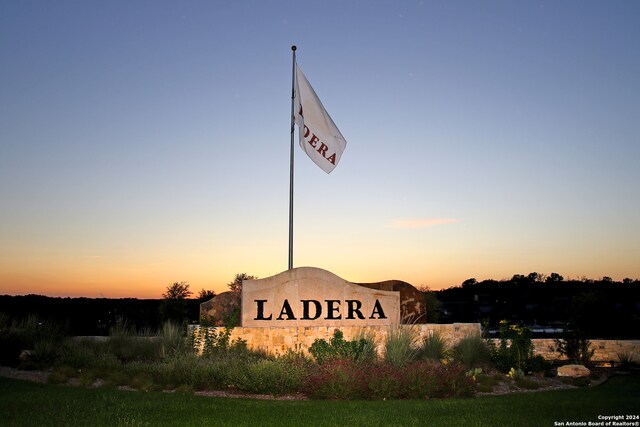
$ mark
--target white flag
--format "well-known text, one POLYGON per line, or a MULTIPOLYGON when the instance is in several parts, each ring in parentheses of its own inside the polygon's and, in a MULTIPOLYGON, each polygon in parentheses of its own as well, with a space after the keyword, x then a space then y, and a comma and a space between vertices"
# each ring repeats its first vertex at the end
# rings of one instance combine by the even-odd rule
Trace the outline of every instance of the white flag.
POLYGON ((346 145, 346 141, 327 112, 313 89, 297 64, 296 65, 295 112, 295 120, 299 129, 299 144, 315 164, 327 173, 331 172, 338 163, 346 145))

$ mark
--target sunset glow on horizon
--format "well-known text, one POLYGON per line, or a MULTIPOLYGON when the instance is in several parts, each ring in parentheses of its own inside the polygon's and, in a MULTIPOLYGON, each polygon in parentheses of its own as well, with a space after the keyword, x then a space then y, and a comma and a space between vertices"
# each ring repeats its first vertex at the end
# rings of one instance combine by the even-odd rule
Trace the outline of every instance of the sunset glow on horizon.
POLYGON ((3 2, 0 13, 0 294, 159 299, 170 283, 187 281, 195 295, 202 289, 223 292, 238 272, 266 278, 287 269, 291 44, 297 45, 297 61, 348 143, 339 165, 327 176, 296 145, 294 228, 294 266, 318 266, 354 283, 396 279, 437 290, 460 285, 466 278, 506 280, 517 274, 557 272, 566 278, 640 279, 640 55, 639 2, 568 1, 557 3, 406 1, 362 5, 358 2, 210 2, 3 2))

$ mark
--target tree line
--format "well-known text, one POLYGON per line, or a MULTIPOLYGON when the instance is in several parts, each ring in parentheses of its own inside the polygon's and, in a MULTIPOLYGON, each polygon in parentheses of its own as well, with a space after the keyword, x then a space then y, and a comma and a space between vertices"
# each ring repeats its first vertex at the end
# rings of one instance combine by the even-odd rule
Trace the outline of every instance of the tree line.
POLYGON ((512 278, 498 281, 491 279, 479 281, 474 278, 467 279, 459 286, 433 292, 439 303, 439 321, 443 323, 464 322, 478 322, 487 324, 491 328, 497 328, 501 320, 535 326, 540 330, 564 329, 568 328, 582 331, 591 338, 638 338, 640 334, 640 281, 628 278, 617 282, 606 276, 597 280, 585 278, 565 280, 559 273, 552 273, 547 276, 534 272, 527 275, 516 274, 512 278))
MULTIPOLYGON (((539 327, 544 330, 556 328, 580 328, 592 338, 640 338, 640 281, 629 279, 615 281, 607 276, 597 280, 584 278, 566 279, 558 273, 545 275, 534 272, 526 275, 516 274, 511 279, 499 280, 490 279, 479 281, 474 278, 467 279, 461 285, 437 291, 422 289, 427 309, 428 323, 480 322, 491 328, 497 328, 501 320, 539 327)), ((166 320, 193 323, 199 322, 199 304, 216 296, 214 291, 202 289, 194 295, 188 282, 181 281, 167 286, 162 299, 55 298, 40 295, 0 296, 0 313, 16 318, 33 314, 65 324, 70 335, 106 335, 111 327, 122 321, 139 330, 156 330, 166 320)), ((257 278, 245 273, 239 273, 227 285, 230 292, 241 292, 242 280, 257 278)))

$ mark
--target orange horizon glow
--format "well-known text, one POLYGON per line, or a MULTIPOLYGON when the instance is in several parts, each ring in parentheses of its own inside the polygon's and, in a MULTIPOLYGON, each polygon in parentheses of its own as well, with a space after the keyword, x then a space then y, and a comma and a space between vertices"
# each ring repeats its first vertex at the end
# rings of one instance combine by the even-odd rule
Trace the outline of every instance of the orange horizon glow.
MULTIPOLYGON (((52 297, 87 298, 114 298, 161 299, 166 287, 175 282, 185 281, 190 284, 190 289, 193 293, 192 297, 196 297, 201 289, 213 291, 217 294, 228 290, 226 285, 232 281, 236 273, 246 273, 262 278, 280 273, 282 271, 240 271, 215 275, 192 275, 193 279, 180 274, 173 279, 168 280, 157 277, 126 279, 115 276, 104 276, 99 279, 89 279, 76 276, 70 279, 39 277, 24 277, 0 275, 0 295, 27 295, 32 294, 52 297)), ((475 278, 479 281, 490 279, 499 280, 508 280, 515 274, 528 274, 534 271, 547 275, 553 272, 561 274, 566 280, 586 278, 597 280, 605 276, 612 277, 614 281, 620 281, 627 277, 635 279, 635 276, 625 274, 613 275, 608 274, 594 275, 557 271, 526 270, 510 272, 503 271, 493 275, 485 271, 478 271, 480 274, 444 275, 406 274, 395 272, 391 269, 374 272, 359 270, 333 270, 324 268, 350 282, 367 283, 389 280, 401 280, 418 287, 427 287, 432 290, 439 290, 459 286, 466 279, 475 278)))

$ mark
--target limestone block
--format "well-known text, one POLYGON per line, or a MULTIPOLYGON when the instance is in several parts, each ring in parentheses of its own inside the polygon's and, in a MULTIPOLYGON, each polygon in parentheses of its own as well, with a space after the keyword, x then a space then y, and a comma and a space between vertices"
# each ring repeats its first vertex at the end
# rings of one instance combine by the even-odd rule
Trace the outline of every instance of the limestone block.
POLYGON ((241 298, 241 294, 238 292, 227 291, 217 295, 210 300, 200 304, 200 324, 211 326, 225 326, 225 322, 234 317, 234 312, 240 308, 241 298))
POLYGON ((562 366, 557 369, 557 375, 561 377, 570 377, 574 378, 583 377, 588 377, 591 373, 589 369, 582 365, 572 364, 574 365, 566 365, 562 366))
POLYGON ((267 278, 243 281, 242 300, 242 325, 246 327, 280 327, 325 326, 336 327, 377 325, 382 326, 398 325, 400 321, 400 299, 399 292, 373 289, 351 283, 325 270, 311 267, 299 267, 267 278))

